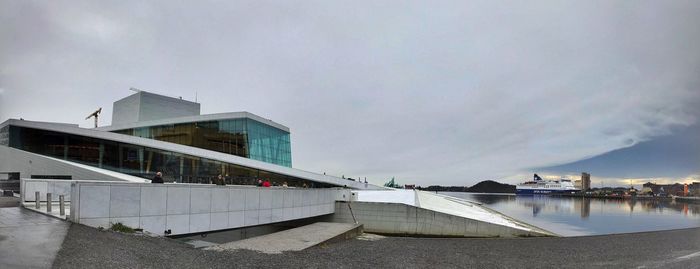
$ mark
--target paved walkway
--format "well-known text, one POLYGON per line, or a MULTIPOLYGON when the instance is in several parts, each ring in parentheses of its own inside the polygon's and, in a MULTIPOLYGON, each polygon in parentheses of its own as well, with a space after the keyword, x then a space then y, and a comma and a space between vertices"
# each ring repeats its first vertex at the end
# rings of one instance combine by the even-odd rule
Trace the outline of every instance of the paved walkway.
POLYGON ((64 215, 60 215, 60 206, 58 202, 52 202, 52 211, 47 213, 46 202, 41 202, 39 207, 37 210, 35 203, 31 202, 32 203, 23 203, 24 209, 27 210, 36 212, 45 215, 49 215, 60 219, 67 220, 70 213, 70 203, 65 203, 64 208, 64 215))
POLYGON ((9 207, 5 208, 0 208, 0 264, 2 268, 50 268, 61 246, 70 226, 68 222, 63 221, 18 207, 9 207))
POLYGON ((0 196, 0 208, 7 207, 15 207, 19 206, 19 199, 18 197, 8 196, 10 197, 4 196, 0 196))
POLYGON ((270 234, 242 240, 223 244, 206 248, 208 250, 218 250, 216 251, 245 249, 252 250, 270 254, 281 253, 284 251, 300 251, 340 237, 345 238, 353 238, 361 233, 361 225, 357 224, 320 222, 270 234))

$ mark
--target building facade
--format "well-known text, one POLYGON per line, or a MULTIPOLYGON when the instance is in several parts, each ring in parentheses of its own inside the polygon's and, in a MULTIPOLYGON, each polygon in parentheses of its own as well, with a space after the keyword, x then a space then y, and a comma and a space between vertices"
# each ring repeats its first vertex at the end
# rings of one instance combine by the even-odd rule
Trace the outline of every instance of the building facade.
POLYGON ((583 172, 581 176, 581 190, 584 191, 589 190, 591 185, 590 185, 591 183, 590 174, 585 172, 583 172))
POLYGON ((174 98, 138 90, 131 88, 137 92, 113 103, 112 125, 117 125, 137 122, 141 122, 162 119, 183 117, 200 115, 201 107, 199 103, 188 101, 181 98, 174 98))
POLYGON ((260 178, 269 180, 280 185, 285 181, 289 184, 303 186, 303 181, 290 177, 238 165, 221 162, 206 158, 143 146, 97 138, 53 131, 44 130, 13 125, 9 125, 0 132, 9 137, 7 146, 29 152, 96 167, 145 178, 152 178, 156 172, 162 172, 167 180, 177 182, 207 183, 220 174, 225 177, 230 184, 254 184, 256 179, 260 178))
POLYGON ((291 167, 291 145, 289 132, 260 122, 249 118, 240 118, 236 119, 228 119, 192 122, 122 129, 112 131, 117 133, 164 141, 189 146, 211 150, 266 162, 284 166, 291 167))
MULTIPOLYGON (((18 120, 8 120, 0 125, 0 145, 33 154, 146 179, 150 179, 158 172, 162 172, 166 181, 188 183, 210 183, 221 174, 228 184, 254 185, 258 179, 268 180, 274 185, 283 185, 303 187, 346 187, 362 189, 379 187, 329 176, 317 174, 291 168, 291 152, 290 133, 287 127, 247 112, 239 112, 204 115, 191 115, 185 112, 189 116, 170 118, 147 116, 148 120, 139 121, 121 120, 119 124, 92 129, 81 128, 76 125, 18 120)), ((162 96, 150 99, 148 106, 168 105, 170 110, 178 110, 179 99, 162 96), (166 100, 160 104, 152 100, 166 100)), ((12 167, 4 167, 0 159, 0 170, 10 172, 21 172, 23 178, 43 176, 31 172, 31 167, 21 171, 14 171, 12 167)), ((145 94, 140 92, 130 96, 129 106, 143 107, 134 96, 145 94)), ((191 110, 193 106, 186 103, 184 110, 191 110)), ((153 106, 149 111, 162 111, 153 106)), ((0 156, 4 159, 13 156, 0 156)))

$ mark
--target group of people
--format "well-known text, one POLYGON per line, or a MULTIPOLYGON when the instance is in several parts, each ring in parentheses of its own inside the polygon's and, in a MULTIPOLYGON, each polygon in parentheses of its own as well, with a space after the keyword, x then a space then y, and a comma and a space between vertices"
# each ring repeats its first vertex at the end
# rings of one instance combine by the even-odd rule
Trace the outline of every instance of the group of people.
MULTIPOLYGON (((218 177, 210 181, 210 184, 213 184, 222 186, 226 185, 226 181, 224 177, 220 174, 218 177)), ((157 172, 153 179, 152 179, 151 183, 161 184, 164 183, 163 177, 161 172, 157 172)), ((271 187, 272 185, 269 180, 265 180, 259 179, 257 181, 257 186, 260 187, 271 187)), ((288 186, 287 182, 285 180, 281 186, 285 188, 289 187, 288 186)), ((308 188, 308 184, 304 183, 302 188, 308 188)))
POLYGON ((271 184, 268 179, 264 181, 260 179, 258 179, 257 182, 257 186, 260 187, 271 187, 271 184))

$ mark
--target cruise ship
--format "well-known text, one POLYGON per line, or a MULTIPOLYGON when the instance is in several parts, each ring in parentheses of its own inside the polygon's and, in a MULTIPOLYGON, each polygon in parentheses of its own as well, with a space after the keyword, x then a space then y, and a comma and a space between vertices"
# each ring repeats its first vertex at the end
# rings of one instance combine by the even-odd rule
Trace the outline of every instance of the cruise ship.
POLYGON ((535 173, 533 181, 529 181, 521 183, 516 186, 516 195, 543 195, 559 193, 575 193, 581 190, 575 187, 571 180, 562 178, 562 179, 553 181, 551 180, 544 180, 535 173))

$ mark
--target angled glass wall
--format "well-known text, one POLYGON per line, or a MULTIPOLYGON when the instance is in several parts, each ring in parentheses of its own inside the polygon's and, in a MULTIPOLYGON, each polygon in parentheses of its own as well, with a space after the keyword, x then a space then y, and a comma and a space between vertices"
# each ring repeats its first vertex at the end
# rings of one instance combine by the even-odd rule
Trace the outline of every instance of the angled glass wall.
POLYGON ((50 131, 16 126, 9 126, 9 146, 15 148, 38 154, 57 158, 149 179, 153 178, 156 172, 162 172, 165 181, 187 183, 209 183, 219 175, 224 176, 227 184, 246 185, 255 185, 258 179, 269 180, 274 185, 282 185, 285 181, 289 186, 334 187, 329 184, 325 184, 270 172, 195 156, 124 143, 50 131))
POLYGON ((246 118, 234 119, 174 124, 126 129, 113 132, 174 143, 230 154, 284 166, 291 167, 291 149, 289 132, 246 118))
POLYGON ((249 151, 249 158, 275 164, 291 167, 291 156, 290 135, 289 133, 279 129, 271 127, 254 120, 247 120, 247 128, 249 151))

